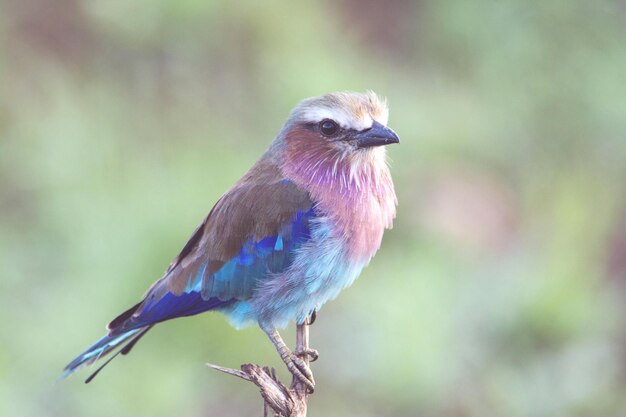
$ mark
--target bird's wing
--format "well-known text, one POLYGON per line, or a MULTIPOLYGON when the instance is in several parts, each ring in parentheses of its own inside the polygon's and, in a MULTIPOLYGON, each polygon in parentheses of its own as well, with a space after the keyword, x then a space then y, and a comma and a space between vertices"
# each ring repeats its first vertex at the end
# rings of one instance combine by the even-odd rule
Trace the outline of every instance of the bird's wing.
POLYGON ((164 276, 149 289, 142 301, 113 320, 108 327, 112 335, 177 317, 192 315, 209 310, 227 306, 238 300, 244 300, 250 297, 258 282, 272 274, 283 271, 292 263, 295 250, 310 238, 310 221, 316 216, 309 194, 291 182, 280 178, 267 182, 250 182, 244 178, 220 199, 204 221, 194 233, 181 252, 170 265, 164 276))

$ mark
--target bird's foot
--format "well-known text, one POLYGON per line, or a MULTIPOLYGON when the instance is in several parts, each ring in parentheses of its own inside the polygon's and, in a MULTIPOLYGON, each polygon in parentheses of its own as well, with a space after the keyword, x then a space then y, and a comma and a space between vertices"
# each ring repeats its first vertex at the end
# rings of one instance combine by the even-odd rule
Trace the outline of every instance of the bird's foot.
POLYGON ((308 357, 309 361, 312 362, 316 361, 319 357, 319 352, 315 349, 306 349, 302 350, 297 350, 293 353, 298 357, 303 358, 308 357))
POLYGON ((292 374, 296 378, 303 384, 307 387, 308 392, 311 394, 314 392, 315 386, 315 381, 313 375, 309 366, 297 353, 291 353, 282 358, 288 369, 292 374))
POLYGON ((314 361, 320 355, 313 349, 303 349, 297 350, 294 354, 287 346, 276 329, 261 326, 272 342, 284 363, 295 378, 306 387, 309 393, 314 393, 315 381, 307 360, 310 358, 314 361))

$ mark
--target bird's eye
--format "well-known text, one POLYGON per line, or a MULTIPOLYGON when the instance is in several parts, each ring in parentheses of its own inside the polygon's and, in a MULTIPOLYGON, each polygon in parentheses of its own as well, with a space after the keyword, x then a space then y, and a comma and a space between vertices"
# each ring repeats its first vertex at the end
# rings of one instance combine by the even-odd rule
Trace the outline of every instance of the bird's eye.
POLYGON ((331 136, 335 134, 339 129, 339 128, 338 124, 334 121, 329 119, 326 119, 321 122, 320 123, 320 131, 326 136, 331 136))

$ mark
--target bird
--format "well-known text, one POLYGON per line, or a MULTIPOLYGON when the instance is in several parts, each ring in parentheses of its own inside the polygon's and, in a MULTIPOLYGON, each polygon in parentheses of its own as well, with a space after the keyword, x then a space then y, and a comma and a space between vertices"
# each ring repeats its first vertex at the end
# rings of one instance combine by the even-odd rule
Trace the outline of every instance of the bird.
POLYGON ((313 392, 315 381, 309 365, 301 358, 308 354, 312 360, 317 358, 317 351, 291 352, 277 331, 291 322, 302 324, 314 318, 324 303, 337 297, 341 290, 351 285, 381 246, 384 230, 392 228, 396 214, 397 200, 384 145, 399 143, 399 136, 388 126, 388 103, 371 91, 363 92, 336 92, 305 99, 294 108, 276 137, 255 164, 220 198, 164 273, 147 291, 142 300, 113 319, 107 326, 107 334, 70 362, 64 369, 66 376, 118 349, 119 350, 84 382, 89 383, 117 354, 127 354, 154 325, 167 320, 212 311, 222 312, 236 329, 257 324, 266 334, 290 372, 313 392))

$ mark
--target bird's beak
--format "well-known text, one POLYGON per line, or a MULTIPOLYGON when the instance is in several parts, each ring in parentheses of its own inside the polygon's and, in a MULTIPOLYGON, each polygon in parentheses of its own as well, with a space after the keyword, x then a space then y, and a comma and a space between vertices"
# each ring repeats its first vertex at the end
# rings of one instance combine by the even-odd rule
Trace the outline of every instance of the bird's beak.
POLYGON ((352 138, 356 140, 358 148, 364 148, 386 145, 400 142, 399 138, 393 130, 376 121, 373 121, 372 127, 368 129, 359 132, 352 138))

